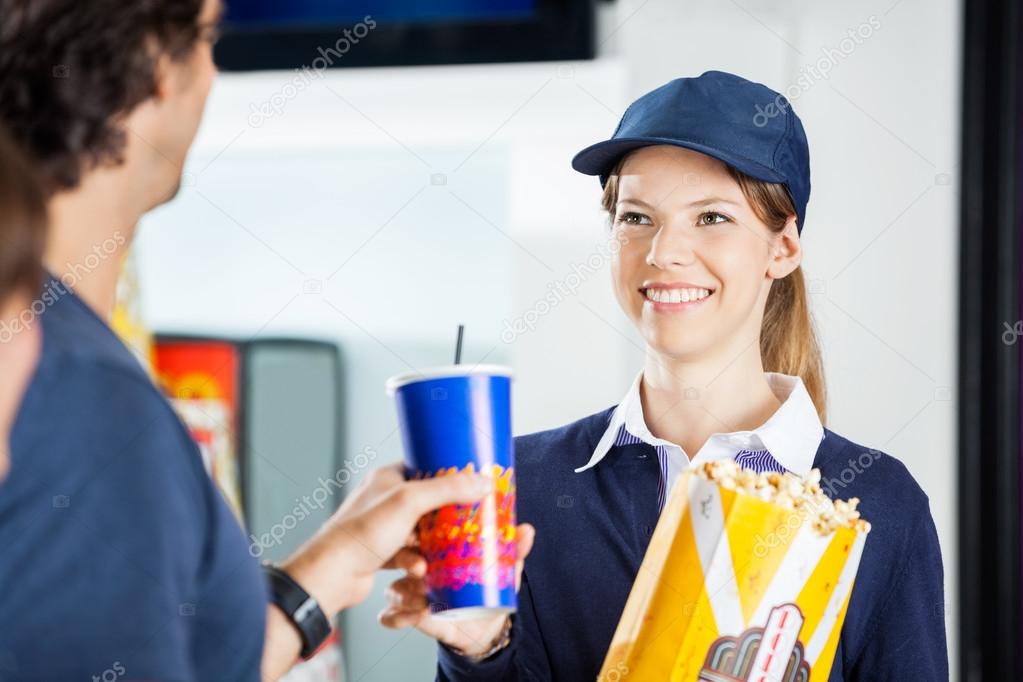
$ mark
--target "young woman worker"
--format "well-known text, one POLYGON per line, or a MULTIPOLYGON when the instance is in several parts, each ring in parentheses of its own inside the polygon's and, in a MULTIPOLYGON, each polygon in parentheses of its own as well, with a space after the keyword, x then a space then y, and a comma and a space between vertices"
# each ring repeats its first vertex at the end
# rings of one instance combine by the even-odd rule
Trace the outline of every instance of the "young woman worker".
POLYGON ((805 473, 820 467, 826 492, 843 498, 860 497, 862 515, 872 523, 829 680, 948 680, 941 557, 927 498, 899 460, 851 441, 825 428, 825 385, 820 354, 809 317, 800 240, 810 188, 808 146, 801 122, 781 94, 726 72, 709 71, 696 78, 677 79, 641 97, 628 108, 612 138, 582 150, 572 163, 579 172, 600 176, 614 237, 622 243, 611 267, 617 300, 646 340, 644 367, 619 405, 555 430, 520 437, 516 442, 519 515, 536 529, 535 544, 521 577, 518 614, 510 618, 454 623, 431 618, 417 570, 393 584, 382 622, 393 627, 415 626, 439 640, 440 680, 595 680, 670 486, 689 463, 734 458, 746 468, 805 473))

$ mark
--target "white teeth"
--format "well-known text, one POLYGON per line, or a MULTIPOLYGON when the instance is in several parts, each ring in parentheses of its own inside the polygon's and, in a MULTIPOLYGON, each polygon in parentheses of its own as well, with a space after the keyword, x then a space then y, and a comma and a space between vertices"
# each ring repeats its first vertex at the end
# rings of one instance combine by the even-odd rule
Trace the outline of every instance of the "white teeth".
POLYGON ((649 288, 645 290, 646 298, 654 302, 665 303, 671 303, 690 302, 703 299, 710 295, 711 291, 701 288, 677 289, 669 289, 649 288))

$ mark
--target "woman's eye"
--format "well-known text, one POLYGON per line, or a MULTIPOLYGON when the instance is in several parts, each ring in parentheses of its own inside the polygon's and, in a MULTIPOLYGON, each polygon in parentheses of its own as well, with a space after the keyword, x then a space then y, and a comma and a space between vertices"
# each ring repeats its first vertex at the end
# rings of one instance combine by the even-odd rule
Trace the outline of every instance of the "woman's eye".
POLYGON ((714 212, 705 212, 698 217, 698 224, 703 226, 717 224, 723 222, 728 222, 730 219, 726 216, 722 214, 714 212), (707 222, 706 218, 712 219, 707 222))
POLYGON ((653 223, 648 216, 633 212, 625 212, 620 215, 619 220, 623 223, 633 225, 649 225, 653 223))

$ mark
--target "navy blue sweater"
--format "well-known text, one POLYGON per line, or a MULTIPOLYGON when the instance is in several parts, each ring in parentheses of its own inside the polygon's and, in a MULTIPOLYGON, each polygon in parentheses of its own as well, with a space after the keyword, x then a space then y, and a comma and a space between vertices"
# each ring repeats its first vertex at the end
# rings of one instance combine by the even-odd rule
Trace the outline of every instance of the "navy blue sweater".
MULTIPOLYGON (((515 439, 519 519, 537 527, 536 543, 526 562, 510 646, 477 665, 439 646, 438 680, 453 682, 513 680, 595 680, 597 676, 659 515, 656 494, 660 467, 653 447, 645 444, 616 446, 600 464, 579 474, 572 471, 587 462, 608 423, 610 409, 557 429, 515 439)), ((879 682, 890 680, 924 682, 948 679, 943 592, 943 571, 937 535, 926 496, 901 462, 886 454, 861 446, 826 429, 813 464, 822 471, 822 488, 833 498, 859 497, 862 514, 871 524, 829 681, 849 680, 879 682)))

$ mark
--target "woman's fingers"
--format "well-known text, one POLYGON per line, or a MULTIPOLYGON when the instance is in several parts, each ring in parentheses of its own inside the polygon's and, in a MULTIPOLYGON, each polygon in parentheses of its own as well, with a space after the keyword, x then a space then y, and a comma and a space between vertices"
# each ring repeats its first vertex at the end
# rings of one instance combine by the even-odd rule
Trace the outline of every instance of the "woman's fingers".
POLYGON ((531 550, 535 537, 535 528, 530 524, 524 523, 518 525, 516 530, 517 548, 517 556, 519 561, 524 560, 531 550))
POLYGON ((421 578, 406 576, 393 582, 384 593, 389 605, 378 616, 379 622, 386 627, 395 629, 416 626, 430 613, 424 583, 421 578))
POLYGON ((516 583, 516 590, 521 586, 521 576, 524 569, 524 560, 528 555, 532 548, 535 537, 535 528, 529 524, 525 523, 519 525, 516 532, 517 542, 516 583))
POLYGON ((378 614, 378 621, 386 627, 396 629, 416 627, 426 634, 437 639, 442 639, 446 632, 444 624, 432 619, 424 582, 421 578, 406 576, 391 584, 385 593, 389 605, 378 614))
POLYGON ((485 651, 500 632, 507 616, 501 616, 489 619, 453 622, 433 618, 430 609, 414 610, 405 610, 390 606, 378 613, 378 620, 383 626, 394 629, 415 627, 428 636, 455 648, 467 651, 485 651))
POLYGON ((426 591, 425 583, 422 578, 407 575, 392 583, 384 593, 389 605, 378 614, 378 620, 382 626, 394 629, 415 627, 425 634, 450 646, 469 651, 479 648, 485 650, 500 631, 507 616, 502 615, 483 619, 454 622, 433 618, 426 591))
POLYGON ((413 611, 403 611, 387 607, 378 614, 378 622, 385 627, 396 629, 400 629, 419 626, 422 621, 430 615, 430 611, 426 609, 417 612, 413 611))
POLYGON ((406 576, 393 582, 386 591, 385 595, 391 608, 407 611, 418 611, 428 608, 428 604, 425 585, 422 579, 411 576, 406 576))
POLYGON ((409 574, 420 578, 425 576, 427 564, 425 559, 416 548, 406 546, 401 549, 390 559, 384 563, 383 568, 388 569, 398 569, 406 571, 409 574))

